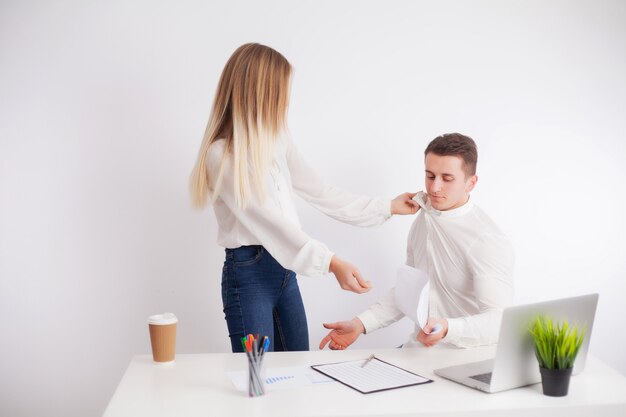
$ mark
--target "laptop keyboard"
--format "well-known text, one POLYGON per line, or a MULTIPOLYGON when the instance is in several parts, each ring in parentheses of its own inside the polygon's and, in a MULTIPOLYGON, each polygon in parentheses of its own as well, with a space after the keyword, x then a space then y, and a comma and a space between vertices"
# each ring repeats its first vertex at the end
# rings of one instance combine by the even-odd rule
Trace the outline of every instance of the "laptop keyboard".
POLYGON ((474 379, 481 382, 488 384, 490 384, 491 379, 492 375, 492 372, 488 372, 490 373, 478 374, 479 375, 470 376, 470 378, 474 379))

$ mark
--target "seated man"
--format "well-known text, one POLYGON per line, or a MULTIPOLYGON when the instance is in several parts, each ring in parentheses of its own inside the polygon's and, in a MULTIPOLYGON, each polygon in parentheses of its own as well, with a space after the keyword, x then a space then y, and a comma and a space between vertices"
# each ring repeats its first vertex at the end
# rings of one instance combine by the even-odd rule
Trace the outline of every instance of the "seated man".
MULTIPOLYGON (((419 202, 421 209, 410 230, 407 247, 407 265, 426 273, 430 282, 428 321, 422 330, 417 324, 405 347, 415 346, 418 342, 428 347, 442 341, 461 347, 468 347, 497 343, 500 322, 503 308, 513 302, 513 249, 508 239, 488 216, 470 200, 470 193, 476 185, 477 147, 472 139, 457 133, 441 135, 429 143, 425 151, 425 193, 418 193, 415 199, 419 202), (442 331, 430 333, 437 323, 442 331)), ((323 325, 331 332, 320 342, 320 350, 328 343, 331 349, 344 349, 350 345, 363 333, 369 333, 400 320, 404 315, 396 303, 394 289, 367 310, 351 320, 323 325)))

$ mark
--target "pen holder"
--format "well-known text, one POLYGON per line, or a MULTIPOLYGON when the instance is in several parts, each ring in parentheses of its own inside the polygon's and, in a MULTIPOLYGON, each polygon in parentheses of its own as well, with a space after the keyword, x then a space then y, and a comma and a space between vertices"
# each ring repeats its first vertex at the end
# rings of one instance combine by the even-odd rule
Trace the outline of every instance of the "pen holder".
POLYGON ((249 354, 246 355, 248 360, 248 393, 249 397, 255 397, 260 396, 265 394, 265 380, 263 366, 263 356, 257 355, 249 354))

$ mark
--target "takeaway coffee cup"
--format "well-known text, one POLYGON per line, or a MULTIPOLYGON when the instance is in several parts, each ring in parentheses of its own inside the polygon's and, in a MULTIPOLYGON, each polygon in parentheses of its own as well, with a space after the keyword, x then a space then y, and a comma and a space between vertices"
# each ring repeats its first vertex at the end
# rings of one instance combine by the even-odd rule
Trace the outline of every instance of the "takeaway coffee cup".
POLYGON ((155 362, 162 363, 173 362, 175 358, 176 336, 176 328, 178 320, 174 314, 170 313, 164 313, 150 316, 148 320, 150 337, 152 349, 153 359, 155 362))

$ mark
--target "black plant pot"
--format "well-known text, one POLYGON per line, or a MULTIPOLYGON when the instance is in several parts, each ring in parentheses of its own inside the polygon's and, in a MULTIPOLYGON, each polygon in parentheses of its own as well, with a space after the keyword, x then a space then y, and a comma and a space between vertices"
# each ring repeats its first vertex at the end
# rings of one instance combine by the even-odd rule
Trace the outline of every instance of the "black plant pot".
POLYGON ((565 396, 568 394, 569 384, 571 377, 573 368, 561 369, 549 369, 540 367, 540 374, 541 372, 543 391, 544 395, 558 397, 565 396))

